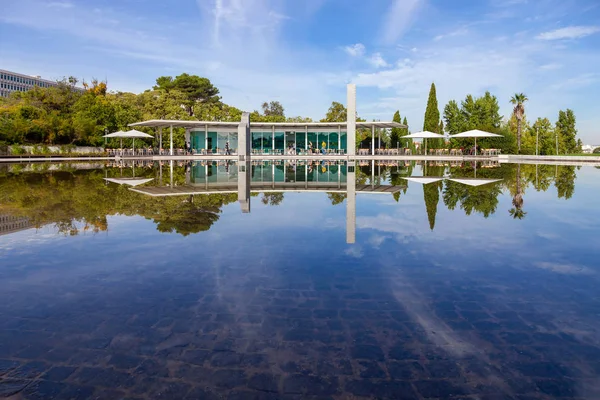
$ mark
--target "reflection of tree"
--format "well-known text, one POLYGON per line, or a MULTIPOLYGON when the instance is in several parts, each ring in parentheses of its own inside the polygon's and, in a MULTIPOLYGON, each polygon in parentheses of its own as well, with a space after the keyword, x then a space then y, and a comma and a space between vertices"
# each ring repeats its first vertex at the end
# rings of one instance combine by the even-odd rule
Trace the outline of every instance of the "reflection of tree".
POLYGON ((284 193, 282 192, 274 192, 270 193, 263 193, 261 200, 261 202, 265 205, 276 206, 281 204, 284 198, 284 193))
POLYGON ((396 186, 404 186, 404 188, 400 191, 393 193, 393 197, 397 203, 398 202, 402 194, 406 194, 408 187, 408 181, 404 180, 403 177, 412 175, 413 165, 411 162, 408 166, 400 166, 394 171, 390 171, 390 179, 391 185, 396 186))
POLYGON ((523 219, 527 213, 522 209, 523 205, 523 194, 524 194, 521 181, 521 173, 520 164, 517 164, 516 177, 516 191, 514 195, 512 200, 513 208, 509 210, 510 215, 515 219, 523 219))
POLYGON ((428 217, 430 229, 433 230, 435 226, 435 221, 437 212, 437 208, 439 200, 439 191, 438 187, 436 183, 431 183, 423 185, 424 198, 428 217))
POLYGON ((342 193, 329 192, 328 191, 327 196, 333 206, 343 203, 343 201, 347 198, 347 194, 346 193, 342 193))
MULTIPOLYGON (((83 230, 104 231, 108 229, 107 215, 139 215, 152 220, 157 224, 157 229, 164 232, 175 232, 185 235, 209 229, 219 218, 221 206, 237 201, 237 194, 223 194, 197 195, 193 197, 153 197, 134 192, 123 185, 108 184, 104 181, 105 171, 99 170, 69 170, 40 173, 28 173, 8 174, 3 178, 0 193, 0 209, 2 213, 25 217, 36 227, 53 223, 61 234, 77 235, 83 223, 83 230)), ((155 170, 136 170, 136 176, 153 177, 155 170)), ((121 176, 121 170, 107 170, 108 177, 121 176)), ((184 176, 183 168, 175 167, 175 176, 184 176)))
POLYGON ((555 179, 555 186, 557 189, 559 199, 560 198, 570 199, 574 192, 576 175, 575 170, 575 166, 558 166, 557 175, 555 179))

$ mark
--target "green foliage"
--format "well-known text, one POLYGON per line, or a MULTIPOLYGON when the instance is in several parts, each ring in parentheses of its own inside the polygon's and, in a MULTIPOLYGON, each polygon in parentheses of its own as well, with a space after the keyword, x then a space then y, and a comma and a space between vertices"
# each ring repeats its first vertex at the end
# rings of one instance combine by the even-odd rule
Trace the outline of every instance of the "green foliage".
POLYGON ((538 118, 532 126, 526 128, 522 138, 522 143, 521 154, 535 154, 536 139, 538 143, 538 151, 540 155, 550 155, 555 154, 555 140, 553 127, 550 121, 546 118, 538 118))
POLYGON ((593 152, 595 154, 600 154, 600 147, 598 147, 594 149, 593 152))
POLYGON ((522 121, 524 117, 525 113, 524 103, 528 100, 527 96, 523 93, 517 93, 511 98, 510 102, 514 105, 513 114, 517 121, 517 147, 519 152, 521 152, 522 121))
POLYGON ((572 109, 567 109, 566 111, 560 110, 557 122, 556 123, 556 133, 558 134, 559 148, 559 153, 568 154, 577 152, 577 147, 576 136, 577 132, 576 127, 576 119, 572 109))
POLYGON ((341 103, 333 101, 325 116, 325 118, 321 119, 321 122, 347 122, 347 111, 345 106, 341 103))
MULTIPOLYGON (((476 98, 469 94, 461 103, 460 108, 456 101, 452 100, 444 107, 444 119, 446 131, 451 135, 474 129, 478 129, 502 135, 502 138, 487 138, 478 140, 478 146, 501 149, 503 153, 514 153, 516 148, 516 141, 514 135, 510 132, 510 128, 506 124, 502 124, 502 117, 499 112, 500 108, 496 97, 487 92, 482 97, 476 98)), ((473 146, 473 139, 466 138, 464 139, 451 139, 450 146, 454 148, 467 148, 473 146)))
MULTIPOLYGON (((390 140, 390 147, 393 148, 399 147, 400 143, 400 136, 402 136, 402 128, 393 128, 391 129, 390 140)), ((401 117, 398 109, 394 114, 393 118, 393 122, 402 123, 401 117)))
MULTIPOLYGON (((432 83, 430 89, 428 100, 424 117, 423 130, 437 133, 439 129, 440 114, 439 112, 437 99, 436 92, 436 88, 434 83, 432 83)), ((439 148, 443 146, 443 140, 433 139, 428 141, 428 148, 439 148)))
POLYGON ((174 90, 179 91, 186 99, 184 103, 186 109, 189 115, 193 117, 195 106, 199 103, 216 103, 220 102, 219 91, 207 78, 184 73, 174 78, 165 76, 157 78, 154 90, 160 90, 168 92, 174 90))
POLYGON ((284 108, 279 101, 273 101, 269 102, 264 102, 261 107, 262 107, 264 117, 265 116, 276 116, 285 117, 284 108))

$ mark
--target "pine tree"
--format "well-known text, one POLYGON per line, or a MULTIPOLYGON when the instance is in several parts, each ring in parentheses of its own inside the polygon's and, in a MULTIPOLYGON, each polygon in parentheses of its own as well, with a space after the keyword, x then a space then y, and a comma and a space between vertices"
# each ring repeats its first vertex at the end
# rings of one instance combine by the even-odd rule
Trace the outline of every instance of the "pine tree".
MULTIPOLYGON (((424 131, 437 132, 439 129, 440 114, 439 112, 437 99, 436 92, 436 88, 434 83, 432 83, 431 86, 425 114, 424 118, 423 129, 424 131)), ((428 148, 438 148, 442 145, 440 140, 428 140, 428 148)))
MULTIPOLYGON (((390 143, 391 148, 395 148, 399 147, 400 143, 400 136, 402 136, 402 128, 392 128, 391 130, 390 143)), ((397 110, 394 115, 393 118, 393 122, 401 123, 402 122, 399 111, 397 110)))

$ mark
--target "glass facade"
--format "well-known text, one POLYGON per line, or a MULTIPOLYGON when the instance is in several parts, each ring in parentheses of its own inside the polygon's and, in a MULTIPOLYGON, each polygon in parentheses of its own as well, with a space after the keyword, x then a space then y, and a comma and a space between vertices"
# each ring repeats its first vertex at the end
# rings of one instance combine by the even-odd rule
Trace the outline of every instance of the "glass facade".
MULTIPOLYGON (((347 183, 347 169, 345 163, 309 162, 298 161, 288 162, 278 161, 274 162, 270 161, 258 161, 252 163, 251 170, 251 182, 272 183, 312 182, 333 183, 347 183)), ((212 161, 205 163, 194 163, 191 172, 191 184, 199 185, 209 183, 226 183, 237 184, 237 178, 238 172, 237 165, 233 163, 212 161)))
MULTIPOLYGON (((336 153, 340 150, 346 150, 346 131, 336 132, 276 131, 251 131, 251 147, 254 152, 260 154, 277 154, 281 155, 292 154, 298 154, 311 149, 315 151, 330 153, 336 153)), ((192 130, 190 134, 191 147, 198 153, 208 150, 214 154, 220 154, 224 153, 225 145, 228 140, 232 154, 237 152, 238 143, 237 136, 237 132, 196 130, 192 130)))

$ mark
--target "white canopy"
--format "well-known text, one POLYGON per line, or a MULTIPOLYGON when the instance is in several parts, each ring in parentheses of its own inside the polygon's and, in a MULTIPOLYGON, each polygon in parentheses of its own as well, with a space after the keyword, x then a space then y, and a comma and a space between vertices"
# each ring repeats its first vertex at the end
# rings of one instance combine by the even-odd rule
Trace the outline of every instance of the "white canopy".
POLYGON ((119 131, 104 135, 102 136, 107 138, 118 137, 124 137, 122 136, 125 132, 119 130, 119 131))
POLYGON ((142 178, 137 178, 133 177, 135 178, 104 178, 106 181, 118 184, 125 184, 131 186, 136 186, 149 182, 153 180, 153 178, 144 179, 142 178))
POLYGON ((402 179, 404 179, 410 181, 419 183, 426 184, 432 183, 440 181, 444 179, 443 177, 406 177, 402 179))
POLYGON ((400 137, 400 139, 405 139, 422 138, 443 139, 444 135, 428 131, 421 131, 423 132, 418 132, 414 133, 404 136, 400 137))
POLYGON ((153 136, 137 130, 133 129, 125 132, 123 131, 118 131, 110 134, 104 135, 104 137, 115 138, 153 138, 153 136))
POLYGON ((450 135, 450 138, 474 138, 475 142, 475 155, 477 155, 477 138, 496 137, 502 137, 502 135, 500 135, 488 132, 475 129, 476 130, 471 130, 463 132, 458 134, 452 135, 450 135))
POLYGON ((471 138, 492 137, 502 137, 502 135, 500 135, 488 132, 475 129, 476 130, 471 130, 467 131, 457 134, 454 135, 450 135, 450 138, 471 138))
POLYGON ((450 180, 459 183, 471 186, 480 186, 482 185, 491 183, 501 181, 501 179, 480 179, 474 178, 476 179, 468 178, 463 178, 459 179, 448 179, 450 180))

